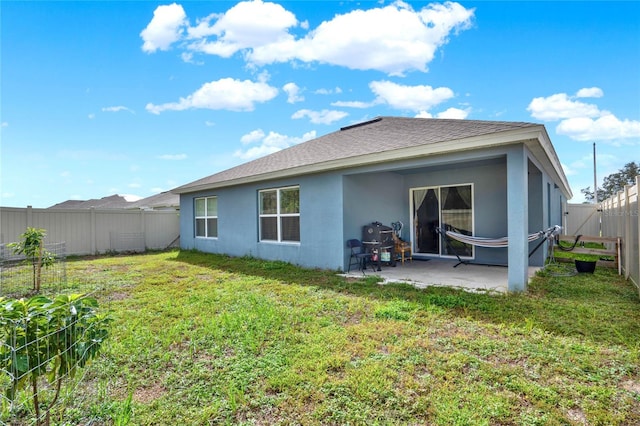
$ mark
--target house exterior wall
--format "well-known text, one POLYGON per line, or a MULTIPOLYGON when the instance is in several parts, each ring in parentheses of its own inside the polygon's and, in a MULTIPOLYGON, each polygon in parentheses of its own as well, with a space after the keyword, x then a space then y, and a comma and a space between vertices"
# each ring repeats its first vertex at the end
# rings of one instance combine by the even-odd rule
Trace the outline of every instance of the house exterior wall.
POLYGON ((352 238, 362 239, 362 226, 378 221, 389 227, 392 222, 399 221, 408 224, 408 191, 404 191, 404 177, 394 172, 380 172, 355 175, 348 175, 344 177, 344 236, 345 241, 352 238))
MULTIPOLYGON (((549 224, 550 218, 561 218, 562 198, 558 189, 546 174, 528 161, 526 149, 522 145, 456 153, 423 159, 404 160, 298 177, 291 179, 269 181, 195 193, 181 194, 181 248, 239 256, 252 256, 269 260, 280 260, 308 267, 346 270, 349 258, 346 239, 361 238, 362 227, 376 220, 388 226, 393 222, 400 221, 405 225, 402 237, 408 241, 411 236, 411 217, 409 196, 411 188, 464 184, 474 184, 474 233, 479 236, 500 237, 508 235, 509 210, 508 155, 515 155, 522 159, 518 164, 532 169, 518 172, 524 187, 513 192, 519 197, 529 196, 520 203, 525 210, 518 215, 529 225, 522 231, 523 235, 543 229, 556 223, 549 224), (263 243, 258 240, 258 190, 283 187, 293 185, 300 185, 300 244, 263 243), (218 238, 194 238, 194 197, 218 196, 218 238)), ((506 265, 509 261, 508 248, 475 248, 475 262, 506 265)), ((535 265, 544 259, 544 247, 535 258, 535 265)), ((527 253, 521 250, 520 256, 527 262, 527 253)))
POLYGON ((327 269, 342 269, 343 265, 342 253, 343 237, 342 212, 343 208, 342 187, 342 179, 340 174, 322 174, 277 181, 271 181, 209 191, 181 195, 181 247, 185 249, 196 249, 205 252, 227 254, 233 256, 251 256, 268 260, 280 260, 303 266, 327 269), (258 190, 283 187, 300 185, 300 243, 259 242, 258 190), (218 238, 196 238, 194 227, 194 199, 206 196, 218 196, 218 238))

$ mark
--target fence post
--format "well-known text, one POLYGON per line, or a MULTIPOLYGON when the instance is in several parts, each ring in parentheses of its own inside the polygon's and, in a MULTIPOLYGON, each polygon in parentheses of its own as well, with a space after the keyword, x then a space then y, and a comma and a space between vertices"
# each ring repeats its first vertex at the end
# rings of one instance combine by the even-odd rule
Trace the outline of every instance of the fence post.
POLYGON ((26 227, 33 227, 33 215, 32 206, 30 205, 28 205, 26 209, 26 227))
MULTIPOLYGON (((634 237, 635 239, 629 241, 635 241, 636 246, 640 238, 640 180, 640 176, 636 176, 635 188, 636 194, 636 219, 637 223, 636 225, 637 233, 634 237)), ((638 253, 638 258, 633 260, 637 269, 638 270, 634 271, 638 274, 636 276, 640 277, 640 254, 640 249, 638 253)), ((639 277, 637 285, 638 291, 640 297, 640 279, 639 277)), ((630 217, 632 212, 630 208, 630 213, 629 215, 630 217)), ((631 233, 629 231, 629 236, 631 233)))
POLYGON ((96 220, 96 216, 95 207, 91 207, 90 210, 90 232, 91 250, 92 254, 96 254, 97 252, 97 242, 96 231, 97 233, 96 226, 97 228, 96 220))
POLYGON ((145 211, 144 209, 140 209, 140 213, 141 217, 140 221, 141 225, 141 230, 143 237, 144 247, 145 252, 148 246, 146 228, 145 215, 145 211))
POLYGON ((629 266, 633 263, 630 262, 631 250, 631 214, 630 195, 630 191, 631 185, 625 185, 623 190, 625 203, 623 214, 623 234, 622 234, 624 246, 624 255, 625 263, 624 267, 625 271, 625 279, 629 279, 630 273, 629 266))

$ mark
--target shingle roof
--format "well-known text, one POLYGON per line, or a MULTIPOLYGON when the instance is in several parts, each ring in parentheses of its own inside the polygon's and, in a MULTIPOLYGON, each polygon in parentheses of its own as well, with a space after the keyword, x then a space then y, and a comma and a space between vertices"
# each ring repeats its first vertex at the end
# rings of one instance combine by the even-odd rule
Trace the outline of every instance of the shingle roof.
POLYGON ((127 201, 125 197, 116 194, 99 199, 81 200, 68 200, 49 207, 51 209, 88 209, 92 208, 101 209, 145 209, 150 208, 154 209, 165 208, 179 208, 179 195, 167 191, 136 201, 127 201))
POLYGON ((129 203, 124 197, 116 194, 99 199, 81 200, 68 200, 64 202, 56 204, 48 208, 61 208, 84 209, 94 208, 105 209, 121 209, 126 208, 129 203))
POLYGON ((378 153, 390 152, 403 149, 499 133, 528 128, 541 127, 539 123, 491 121, 392 117, 384 116, 362 123, 346 127, 334 132, 206 177, 174 189, 174 192, 183 193, 210 187, 225 186, 239 180, 267 174, 279 171, 326 163, 378 153))
POLYGON ((179 195, 166 191, 137 201, 133 202, 127 207, 128 209, 137 208, 145 209, 149 208, 153 209, 170 208, 175 208, 179 207, 179 195))

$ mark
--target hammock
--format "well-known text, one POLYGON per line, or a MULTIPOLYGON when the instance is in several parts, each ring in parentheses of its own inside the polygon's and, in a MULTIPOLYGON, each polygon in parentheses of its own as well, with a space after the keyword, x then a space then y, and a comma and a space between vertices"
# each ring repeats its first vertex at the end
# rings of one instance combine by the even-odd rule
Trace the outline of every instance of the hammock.
MULTIPOLYGON (((463 243, 476 246, 492 248, 495 247, 508 247, 508 237, 491 238, 471 236, 457 232, 445 230, 441 228, 436 228, 438 232, 463 243)), ((536 232, 528 235, 528 242, 532 242, 542 237, 548 238, 559 234, 561 227, 557 225, 555 226, 543 231, 536 232)))
MULTIPOLYGON (((508 247, 508 237, 492 238, 470 236, 458 232, 448 231, 439 227, 435 227, 436 231, 443 236, 446 236, 464 243, 478 246, 491 248, 498 247, 508 247)), ((528 243, 532 242, 544 236, 546 241, 552 239, 559 235, 562 228, 558 224, 546 230, 537 232, 528 235, 528 243)), ((443 239, 449 248, 457 258, 459 262, 458 264, 454 265, 454 268, 462 264, 470 264, 470 262, 461 258, 455 249, 450 244, 446 238, 443 239)), ((543 240, 529 253, 529 258, 544 242, 543 240)))

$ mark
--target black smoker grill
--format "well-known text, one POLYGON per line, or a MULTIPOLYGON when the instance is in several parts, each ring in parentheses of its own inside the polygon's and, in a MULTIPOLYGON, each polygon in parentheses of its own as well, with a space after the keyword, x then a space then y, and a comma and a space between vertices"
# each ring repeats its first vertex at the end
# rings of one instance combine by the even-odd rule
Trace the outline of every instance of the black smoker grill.
POLYGON ((364 226, 362 232, 362 240, 363 244, 372 255, 372 260, 377 263, 378 271, 382 270, 380 267, 383 262, 395 267, 396 263, 394 250, 393 229, 390 227, 382 225, 380 222, 374 222, 364 226))

